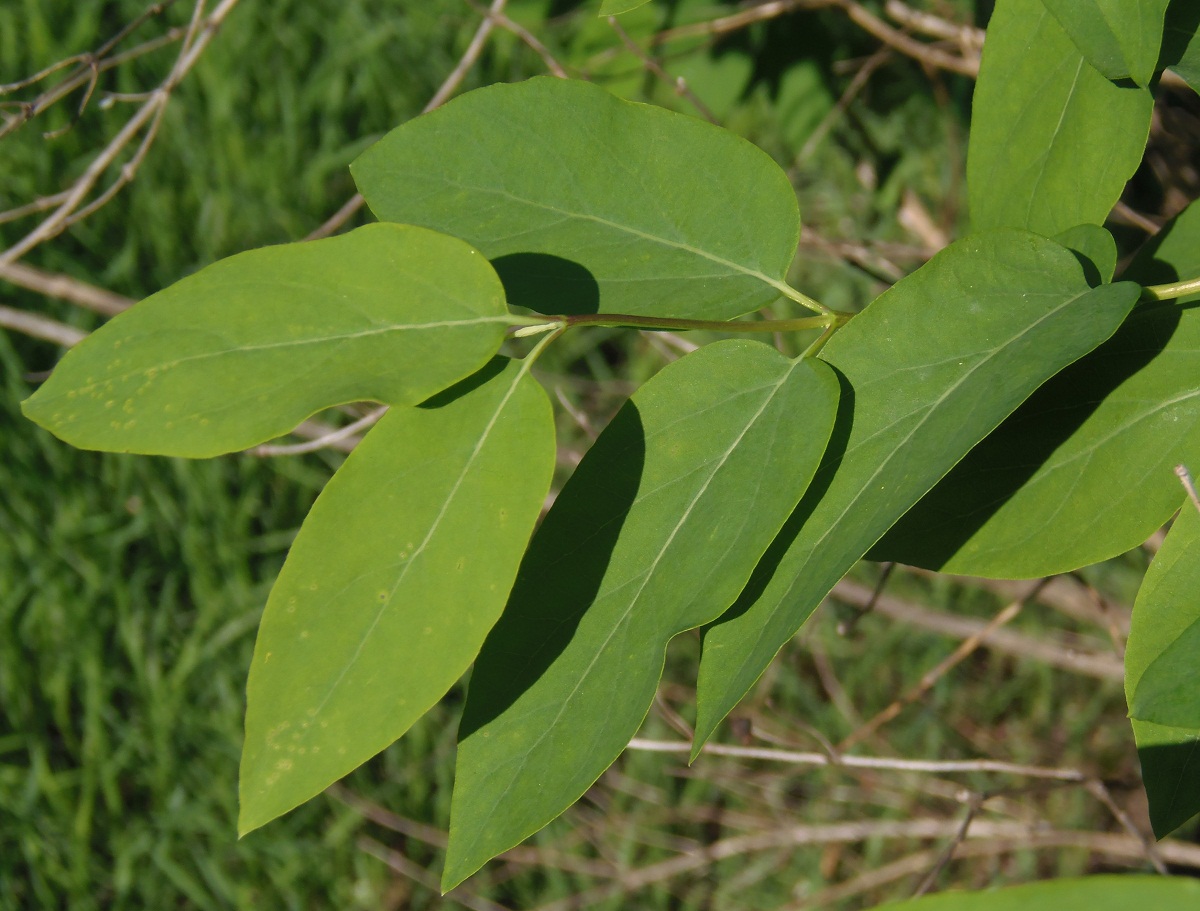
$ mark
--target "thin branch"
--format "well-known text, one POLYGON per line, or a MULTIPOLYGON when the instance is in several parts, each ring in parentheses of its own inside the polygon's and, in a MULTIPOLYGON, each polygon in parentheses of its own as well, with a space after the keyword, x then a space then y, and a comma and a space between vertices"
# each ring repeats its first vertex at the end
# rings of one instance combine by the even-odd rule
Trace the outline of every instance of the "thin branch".
MULTIPOLYGON (((705 868, 723 859, 754 852, 803 846, 858 842, 873 839, 939 839, 955 836, 962 822, 950 819, 911 819, 786 826, 771 830, 730 837, 687 853, 630 871, 618 882, 593 888, 564 899, 538 906, 534 911, 570 911, 591 906, 615 895, 631 892, 694 870, 705 868)), ((1053 830, 1017 822, 983 820, 974 823, 967 835, 968 842, 982 841, 993 849, 1002 841, 1012 850, 1058 847, 1075 847, 1111 856, 1140 860, 1145 857, 1141 844, 1132 836, 1069 830, 1053 830)), ((1164 842, 1159 847, 1167 862, 1200 869, 1200 846, 1177 842, 1164 842)))
MULTIPOLYGON (((1121 659, 1110 652, 1090 652, 1071 645, 1064 644, 1044 635, 1036 638, 1000 628, 989 635, 985 645, 990 650, 1040 661, 1061 669, 1105 680, 1122 681, 1124 676, 1121 659)), ((974 618, 943 613, 889 596, 884 595, 879 598, 875 609, 876 613, 917 627, 957 638, 966 639, 979 635, 987 624, 974 618)), ((833 596, 851 603, 864 604, 871 598, 871 588, 844 578, 834 587, 833 596)))
POLYGON ((0 279, 51 298, 63 300, 108 316, 116 315, 132 306, 135 302, 129 298, 65 275, 50 273, 18 262, 0 267, 0 279))
POLYGON ((513 34, 535 52, 554 76, 565 79, 570 77, 564 66, 555 58, 541 41, 527 29, 501 12, 486 9, 476 0, 466 0, 473 8, 493 21, 497 25, 513 34))
POLYGON ((970 25, 954 23, 922 10, 916 10, 899 0, 887 0, 885 7, 886 14, 903 27, 933 38, 952 41, 958 44, 963 54, 978 54, 982 48, 986 30, 970 25))
POLYGON ((1197 495, 1197 491, 1190 474, 1186 466, 1182 464, 1176 466, 1174 470, 1186 492, 1190 500, 1197 510, 1200 510, 1200 496, 1197 495))
MULTIPOLYGON (((427 113, 440 106, 454 94, 481 53, 496 23, 495 16, 502 14, 508 0, 493 0, 467 48, 450 73, 423 108, 421 113, 427 113)), ((329 218, 306 236, 304 240, 314 240, 329 236, 336 232, 361 209, 366 202, 361 193, 355 193, 329 218)))
POLYGON ((382 406, 359 419, 349 424, 302 443, 290 444, 261 444, 248 450, 249 454, 257 456, 279 456, 303 454, 327 448, 334 448, 338 444, 348 440, 377 423, 388 410, 388 406, 382 406))
POLYGON ((919 897, 927 893, 935 884, 941 873, 954 857, 957 848, 966 840, 970 828, 982 805, 983 796, 977 793, 971 795, 967 808, 959 828, 939 855, 934 863, 913 892, 913 897, 919 897))
POLYGON ((1159 874, 1167 876, 1168 870, 1155 844, 1140 831, 1127 814, 1115 803, 1109 790, 1100 779, 1088 780, 1085 786, 1091 794, 1104 804, 1121 826, 1132 836, 1141 842, 1147 859, 1159 874))
MULTIPOLYGON (((782 762, 786 764, 938 774, 967 773, 985 773, 1008 774, 1031 778, 1081 783, 1088 780, 1088 776, 1076 769, 1033 766, 992 760, 916 760, 848 755, 831 756, 827 753, 790 751, 777 749, 720 744, 706 744, 702 749, 702 754, 782 762)), ((688 753, 692 745, 684 741, 663 741, 635 738, 627 744, 628 749, 650 752, 688 753)))
MULTIPOLYGON (((416 882, 436 893, 440 892, 439 884, 437 876, 422 866, 410 860, 402 854, 367 836, 360 836, 356 843, 359 849, 383 862, 394 871, 416 882)), ((445 899, 459 903, 473 911, 510 911, 506 907, 479 896, 460 885, 446 894, 445 899)))
MULTIPOLYGON (((72 216, 91 192, 99 180, 133 138, 148 125, 151 138, 156 130, 158 121, 174 89, 195 64, 223 21, 240 0, 223 0, 203 21, 194 15, 178 57, 168 76, 152 94, 149 100, 138 110, 72 186, 54 212, 14 245, 0 255, 0 268, 11 264, 35 247, 62 232, 72 221, 72 216)), ((144 139, 133 160, 123 170, 117 182, 120 187, 129 182, 148 145, 144 139)), ((196 5, 197 14, 202 8, 202 2, 196 5)), ((106 193, 101 197, 107 199, 112 193, 106 193)), ((95 211, 93 205, 84 211, 95 211)))
POLYGON ((923 675, 916 685, 908 690, 875 716, 845 738, 839 745, 839 750, 844 750, 861 741, 898 716, 903 709, 922 698, 944 675, 970 655, 995 631, 1013 619, 1027 602, 1033 598, 1048 580, 1044 578, 1036 584, 1025 597, 1012 602, 1002 610, 985 626, 977 633, 963 641, 952 653, 923 675))
POLYGON ((0 327, 17 331, 28 336, 52 342, 68 348, 74 346, 88 334, 75 328, 48 318, 5 306, 0 304, 0 327))
POLYGON ((665 71, 659 62, 649 55, 634 41, 620 24, 615 16, 608 16, 607 23, 616 33, 626 48, 642 61, 643 66, 661 80, 672 87, 676 94, 684 98, 710 123, 718 124, 718 120, 713 113, 689 87, 684 77, 674 77, 665 71))

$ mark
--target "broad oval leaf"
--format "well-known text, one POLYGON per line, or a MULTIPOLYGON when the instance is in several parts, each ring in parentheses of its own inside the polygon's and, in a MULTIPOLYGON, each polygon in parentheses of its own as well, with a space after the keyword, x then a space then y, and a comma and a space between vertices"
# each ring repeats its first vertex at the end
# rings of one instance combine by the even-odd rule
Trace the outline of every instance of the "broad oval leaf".
POLYGON ((948 892, 877 906, 877 911, 1127 911, 1131 908, 1145 908, 1157 911, 1190 911, 1200 905, 1200 882, 1189 878, 1152 875, 1102 875, 1037 882, 982 892, 948 892))
MULTIPOLYGON (((1000 578, 1031 578, 1065 572, 1109 558, 1137 546, 1169 519, 1178 506, 1180 487, 1171 469, 1200 450, 1200 309, 1172 303, 1139 306, 1113 338, 1051 380, 965 458, 871 549, 871 559, 896 561, 954 573, 1000 578)), ((1200 275, 1200 204, 1193 204, 1144 248, 1126 274, 1143 285, 1200 275)))
MULTIPOLYGON (((1134 717, 1132 724, 1141 763, 1151 822, 1156 835, 1162 838, 1200 812, 1200 777, 1196 771, 1200 748, 1200 725, 1177 727, 1137 719, 1142 714, 1157 716, 1150 694, 1141 692, 1149 670, 1184 637, 1193 636, 1200 625, 1200 604, 1194 596, 1200 584, 1200 513, 1180 495, 1184 507, 1146 574, 1134 605, 1125 657, 1125 694, 1134 717), (1152 703, 1139 706, 1139 701, 1152 703)), ((1193 660, 1185 675, 1195 702, 1196 664, 1193 660)))
POLYGON ((1089 64, 1110 80, 1132 79, 1140 85, 1147 85, 1154 75, 1162 43, 1164 20, 1169 0, 1041 0, 1068 35, 1089 64))
POLYGON ((540 77, 522 83, 482 87, 397 128, 361 155, 350 170, 378 218, 424 225, 465 239, 489 256, 504 280, 510 303, 549 313, 607 312, 726 320, 766 305, 788 290, 784 280, 799 239, 799 214, 794 192, 782 170, 762 150, 718 127, 653 106, 626 102, 589 83, 540 77))
POLYGON ((839 387, 829 367, 813 360, 790 361, 762 343, 737 340, 709 345, 668 366, 636 392, 586 455, 535 535, 502 618, 488 638, 473 672, 462 724, 444 886, 454 886, 490 858, 541 828, 575 801, 619 755, 642 722, 653 699, 670 638, 716 618, 731 603, 811 478, 830 434, 839 387))
POLYGON ((500 281, 486 260, 464 242, 416 226, 371 225, 338 237, 252 250, 220 261, 150 297, 110 321, 67 353, 48 381, 22 405, 26 416, 78 448, 204 458, 245 448, 286 433, 311 414, 326 407, 361 400, 412 405, 480 369, 498 350, 509 322, 500 281))
POLYGON ((1082 223, 1102 224, 1140 162, 1148 135, 1153 102, 1150 92, 1142 87, 1116 85, 1089 64, 1040 0, 999 0, 987 30, 980 72, 973 101, 967 172, 972 229, 1021 227, 1050 236, 1082 223))
POLYGON ((523 364, 497 358, 483 371, 421 406, 393 408, 350 455, 317 500, 294 543, 263 615, 249 676, 245 740, 241 766, 239 831, 244 834, 312 797, 401 736, 466 670, 502 609, 549 486, 554 460, 554 433, 549 400, 523 364))
POLYGON ((1073 227, 1059 233, 1053 237, 1055 241, 1075 252, 1084 268, 1085 276, 1092 286, 1112 281, 1117 264, 1118 252, 1114 238, 1108 230, 1101 226, 1090 224, 1081 224, 1073 227))
POLYGON ((1130 282, 1090 289, 1074 254, 1052 241, 1022 231, 1005 230, 966 238, 953 244, 881 296, 833 337, 820 355, 843 376, 843 410, 818 475, 736 604, 705 632, 699 682, 696 745, 697 750, 834 585, 882 534, 962 457, 1045 380, 1110 336, 1135 302, 1140 288, 1130 282))

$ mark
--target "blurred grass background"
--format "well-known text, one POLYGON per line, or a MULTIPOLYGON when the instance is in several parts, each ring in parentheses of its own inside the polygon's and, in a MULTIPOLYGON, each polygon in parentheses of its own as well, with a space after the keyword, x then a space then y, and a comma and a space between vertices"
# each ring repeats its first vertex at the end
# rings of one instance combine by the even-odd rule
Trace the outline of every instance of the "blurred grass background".
MULTIPOLYGON (((765 762, 704 757, 689 770, 679 755, 629 752, 574 810, 446 900, 429 886, 448 816, 458 693, 340 787, 240 841, 235 839, 236 781, 246 674, 259 612, 295 529, 341 456, 331 451, 271 460, 240 456, 197 462, 76 452, 22 420, 17 405, 58 356, 54 345, 0 331, 0 908, 415 908, 489 907, 694 908, 859 907, 912 890, 912 875, 838 894, 823 890, 912 855, 917 842, 876 839, 739 851, 648 882, 631 897, 628 871, 780 825, 961 815, 961 788, 997 788, 995 776, 966 776, 959 784, 925 776, 787 768, 765 762)), ((133 183, 109 205, 24 260, 136 299, 239 249, 303 238, 354 192, 346 165, 381 133, 419 112, 461 56, 480 18, 465 1, 243 0, 173 98, 158 138, 133 183)), ((971 82, 887 53, 836 10, 794 13, 713 39, 685 38, 661 47, 661 65, 686 81, 717 119, 766 149, 793 177, 806 228, 792 280, 836 308, 857 309, 918 264, 963 224, 963 167, 971 82), (865 65, 874 74, 846 95, 865 65)), ((1105 777, 1134 815, 1139 811, 1135 756, 1118 679, 1090 677, 1021 657, 980 650, 867 743, 871 753, 912 758, 982 757, 1082 768, 1105 777)), ((726 737, 811 750, 846 736, 949 653, 956 640, 873 613, 842 637, 836 625, 853 614, 836 604, 818 614, 750 696, 726 737)), ((541 378, 584 418, 560 414, 564 473, 625 395, 680 350, 639 333, 599 330, 568 336, 544 357, 541 378)), ((0 141, 0 212, 64 188, 121 126, 123 101, 104 111, 94 101, 73 124, 78 94, 0 141)), ((656 78, 586 3, 513 0, 506 14, 535 32, 570 69, 623 94, 697 113, 688 100, 656 78)), ((100 44, 146 9, 146 3, 13 0, 0 5, 0 84, 100 44)), ((1011 628, 1085 653, 1116 654, 1105 627, 1117 626, 1149 556, 1138 553, 1091 573, 1077 590, 1113 594, 1110 612, 1065 614, 1043 604, 1026 609, 1011 628)), ((950 864, 941 883, 974 886, 1096 869, 1095 855, 1077 847, 1053 852, 1010 850, 950 864)), ((887 590, 942 615, 990 618, 1010 595, 973 584, 896 573, 887 590)), ((1111 813, 1079 788, 1040 788, 1011 796, 1011 818, 1043 818, 1062 828, 1120 831, 1111 813)), ((687 635, 673 644, 660 704, 644 735, 672 739, 689 716, 698 643, 687 635)), ((497 30, 462 88, 544 72, 541 58, 509 32, 497 30)), ((733 3, 657 2, 621 20, 634 40, 741 10, 733 3)), ((173 45, 101 74, 100 91, 137 93, 159 84, 174 57, 173 45)), ((97 315, 0 281, 2 301, 89 330, 97 315)), ((135 43, 187 23, 191 4, 174 2, 130 38, 135 43)), ((952 21, 972 22, 972 4, 942 0, 927 5, 952 21)), ((29 218, 0 223, 0 249, 33 226, 29 218)), ((855 576, 873 585, 879 568, 864 565, 855 576)))

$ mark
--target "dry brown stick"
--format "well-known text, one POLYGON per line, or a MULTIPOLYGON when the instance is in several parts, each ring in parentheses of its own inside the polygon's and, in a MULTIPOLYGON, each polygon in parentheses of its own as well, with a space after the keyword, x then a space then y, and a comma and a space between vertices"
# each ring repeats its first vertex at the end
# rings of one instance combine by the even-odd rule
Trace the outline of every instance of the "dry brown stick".
MULTIPOLYGON (((392 831, 444 850, 448 843, 448 835, 440 829, 396 814, 362 797, 339 782, 326 789, 325 793, 370 821, 392 831)), ((606 878, 616 876, 616 869, 609 863, 540 848, 518 846, 500 855, 503 860, 527 866, 546 866, 577 873, 606 878)))
POLYGON ((899 0, 887 0, 885 7, 886 14, 902 26, 930 37, 953 41, 958 44, 964 54, 971 53, 978 54, 983 46, 985 30, 971 25, 954 23, 923 10, 916 10, 899 0))
MULTIPOLYGON (((991 760, 916 760, 809 752, 719 744, 706 744, 702 749, 702 754, 781 762, 789 764, 939 774, 964 773, 990 773, 1009 774, 1040 779, 1082 783, 1088 780, 1087 775, 1077 769, 1034 766, 991 760)), ((688 753, 692 744, 682 741, 659 741, 634 737, 628 744, 629 749, 651 752, 688 753)))
POLYGON ((628 50, 642 61, 643 66, 656 77, 671 87, 678 96, 685 98, 709 123, 718 124, 718 120, 708 107, 689 87, 684 77, 673 77, 662 67, 660 63, 647 53, 634 41, 620 24, 616 16, 608 16, 607 23, 614 31, 628 50))
POLYGON ((87 333, 75 328, 48 318, 10 307, 0 305, 0 327, 20 332, 25 335, 55 343, 65 347, 71 347, 83 339, 87 333))
MULTIPOLYGON (((383 862, 394 871, 417 882, 428 889, 436 893, 440 892, 438 879, 435 874, 396 851, 368 836, 360 836, 356 843, 359 849, 383 862)), ((457 902, 474 911, 510 911, 506 907, 479 896, 459 885, 444 896, 446 900, 457 902)))
MULTIPOLYGON (((457 90, 467 73, 477 60, 495 26, 495 21, 491 16, 485 15, 464 52, 450 73, 424 107, 421 113, 427 113, 440 106, 457 90)), ((330 217, 306 236, 304 240, 314 240, 329 236, 337 231, 363 207, 365 200, 361 193, 355 193, 330 217)), ((493 0, 488 12, 502 13, 508 0, 493 0)))
MULTIPOLYGON (((890 839, 936 839, 952 837, 961 827, 961 821, 950 819, 911 819, 786 826, 766 831, 733 836, 684 854, 627 872, 618 882, 587 890, 572 897, 538 906, 534 911, 567 911, 584 908, 618 894, 634 891, 681 874, 706 867, 726 858, 753 852, 810 845, 857 842, 875 838, 890 839)), ((1112 856, 1140 860, 1145 857, 1141 844, 1132 836, 1069 830, 1046 830, 1022 823, 982 820, 972 824, 967 835, 968 842, 983 841, 993 847, 1002 840, 1012 849, 1056 847, 1076 847, 1112 856)), ((1200 846, 1177 842, 1166 842, 1159 846, 1166 861, 1184 866, 1200 869, 1200 846)))
MULTIPOLYGON (((223 0, 210 14, 201 20, 198 15, 203 3, 198 2, 178 57, 168 76, 111 141, 96 157, 68 191, 64 199, 47 218, 15 244, 0 254, 0 268, 14 262, 35 247, 62 232, 71 222, 71 218, 121 152, 143 128, 147 128, 151 140, 172 92, 194 65, 215 34, 219 26, 240 0, 223 0)), ((122 169, 121 185, 132 179, 132 172, 122 169)), ((144 139, 137 155, 143 155, 147 144, 144 139)))
POLYGON ((245 451, 252 455, 265 457, 303 454, 333 447, 337 444, 345 442, 350 444, 351 448, 362 439, 358 435, 378 422, 388 410, 388 406, 382 406, 375 409, 368 414, 340 428, 330 429, 327 433, 302 443, 288 444, 261 444, 245 451))
POLYGON ((14 83, 0 86, 0 95, 33 85, 67 65, 80 64, 82 68, 31 101, 20 103, 21 115, 11 120, 0 129, 0 138, 20 127, 82 85, 93 83, 98 74, 179 39, 186 31, 182 28, 169 29, 165 36, 159 36, 118 55, 105 56, 137 27, 153 15, 156 15, 177 0, 166 0, 135 18, 116 35, 95 51, 72 56, 56 63, 32 76, 14 83))
POLYGON ((956 850, 966 839, 971 825, 980 810, 984 796, 974 792, 969 799, 967 808, 959 828, 940 853, 933 864, 912 893, 912 897, 919 897, 927 893, 935 884, 941 873, 954 857, 956 850))
POLYGON ((829 5, 843 9, 851 20, 880 41, 896 50, 933 68, 946 69, 973 78, 978 76, 979 56, 966 57, 949 54, 928 44, 918 41, 888 25, 854 0, 830 0, 829 5))
POLYGON ((531 32, 510 18, 502 12, 496 12, 485 8, 476 0, 466 0, 469 4, 479 12, 493 20, 497 25, 513 34, 535 52, 541 59, 551 73, 559 78, 570 78, 565 66, 553 56, 545 45, 531 32))
MULTIPOLYGON (((1093 652, 1058 642, 1045 636, 1036 638, 1013 631, 1000 629, 993 632, 985 644, 990 650, 1041 661, 1051 666, 1100 679, 1123 681, 1124 674, 1121 660, 1110 652, 1093 652)), ((949 614, 917 605, 884 594, 878 600, 875 613, 920 628, 961 639, 977 636, 987 624, 974 618, 949 614)), ((834 588, 833 597, 862 605, 871 597, 871 587, 843 578, 834 588)))
POLYGON ((870 56, 858 69, 832 108, 828 111, 809 136, 794 160, 790 170, 794 172, 808 160, 837 120, 843 115, 851 102, 859 93, 876 70, 892 57, 892 51, 885 47, 870 56))
POLYGON ((660 31, 655 37, 655 43, 660 44, 684 38, 704 36, 717 36, 744 28, 755 23, 778 17, 801 8, 811 8, 829 5, 827 0, 819 0, 815 3, 810 0, 773 0, 773 2, 762 3, 743 11, 715 19, 660 31))
POLYGON ((115 315, 133 305, 134 301, 129 298, 65 275, 47 272, 21 263, 13 263, 0 268, 0 279, 51 298, 64 300, 107 316, 115 315))
POLYGON ((1036 584, 1025 597, 1014 601, 1004 608, 979 632, 963 641, 952 653, 923 675, 916 685, 908 690, 859 728, 843 739, 838 748, 843 751, 866 738, 900 714, 903 709, 922 698, 944 675, 975 651, 987 638, 990 634, 1012 620, 1048 580, 1044 579, 1036 584))
POLYGON ((1130 835, 1138 840, 1142 845, 1147 859, 1160 875, 1168 875, 1168 870, 1159 853, 1156 846, 1134 823, 1127 813, 1116 804, 1107 786, 1100 779, 1092 779, 1085 784, 1086 789, 1104 805, 1118 822, 1130 835))

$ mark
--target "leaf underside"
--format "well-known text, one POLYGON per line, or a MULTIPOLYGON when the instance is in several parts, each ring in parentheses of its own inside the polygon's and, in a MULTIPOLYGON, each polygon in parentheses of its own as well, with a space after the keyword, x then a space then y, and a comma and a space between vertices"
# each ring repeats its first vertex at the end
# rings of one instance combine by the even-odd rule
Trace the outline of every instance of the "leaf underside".
POLYGON ((493 86, 473 91, 392 131, 353 162, 352 174, 371 208, 380 219, 423 225, 465 239, 491 259, 504 280, 509 303, 548 313, 602 312, 727 320, 777 300, 799 239, 799 215, 794 192, 785 174, 766 154, 748 142, 710 124, 654 106, 626 102, 589 83, 540 76, 518 84, 493 86))
POLYGON ((419 407, 393 407, 348 458, 319 497, 295 541, 263 615, 249 676, 246 734, 241 767, 239 831, 244 834, 310 798, 397 739, 454 684, 470 664, 503 606, 551 480, 555 451, 552 412, 546 394, 519 363, 497 358, 477 375, 419 407))
POLYGON ((761 343, 737 340, 709 345, 668 366, 634 394, 581 462, 534 538, 501 621, 490 634, 473 672, 460 737, 450 836, 443 886, 451 888, 489 859, 545 825, 578 798, 618 756, 646 716, 662 670, 666 645, 673 636, 714 619, 734 600, 760 556, 802 494, 820 459, 835 416, 839 384, 830 368, 811 359, 791 361, 761 343))
POLYGON ((369 400, 412 405, 480 369, 498 350, 509 322, 501 283, 484 257, 461 241, 417 227, 373 224, 338 237, 248 251, 220 261, 150 297, 116 317, 69 351, 50 377, 22 406, 26 416, 78 448, 203 458, 244 449, 286 433, 317 410, 348 402, 369 400))
POLYGON ((1006 230, 969 237, 952 245, 880 297, 830 341, 821 354, 843 377, 842 414, 822 465, 808 492, 731 610, 706 630, 700 671, 696 746, 704 742, 833 586, 878 538, 960 459, 1044 381, 1112 335, 1140 293, 1132 282, 1090 289, 1074 254, 1056 243, 1025 232, 1006 230))

